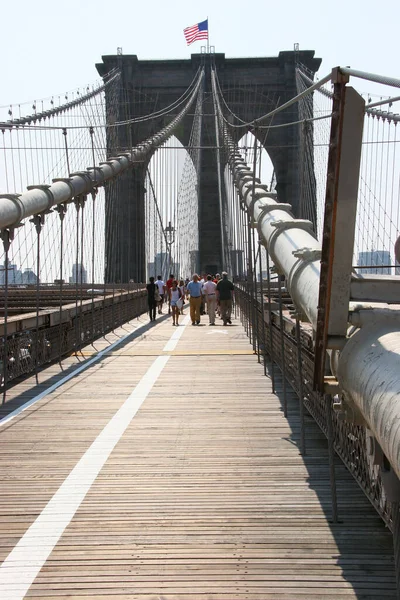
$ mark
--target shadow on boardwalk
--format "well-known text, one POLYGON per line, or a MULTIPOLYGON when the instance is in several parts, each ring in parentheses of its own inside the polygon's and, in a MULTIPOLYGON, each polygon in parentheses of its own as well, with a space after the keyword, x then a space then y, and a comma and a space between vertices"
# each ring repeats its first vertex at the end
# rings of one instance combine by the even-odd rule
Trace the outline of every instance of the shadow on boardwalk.
MULTIPOLYGON (((308 473, 307 483, 316 494, 337 546, 337 554, 331 554, 341 568, 343 577, 352 587, 357 599, 397 599, 392 535, 339 457, 335 453, 335 465, 338 511, 338 522, 333 523, 333 515, 327 440, 312 417, 305 409, 305 423, 306 455, 301 458, 308 473)), ((291 431, 288 441, 297 447, 300 455, 300 418, 298 397, 287 382, 287 418, 291 431)), ((282 378, 279 367, 275 366, 276 395, 280 402, 282 414, 284 405, 282 378)), ((260 376, 263 376, 262 369, 260 364, 260 376)))

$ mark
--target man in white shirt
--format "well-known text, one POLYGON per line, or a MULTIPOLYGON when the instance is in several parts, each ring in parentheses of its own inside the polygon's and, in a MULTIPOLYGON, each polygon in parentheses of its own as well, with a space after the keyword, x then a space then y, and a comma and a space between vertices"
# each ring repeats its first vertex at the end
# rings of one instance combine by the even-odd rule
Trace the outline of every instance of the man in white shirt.
POLYGON ((157 275, 157 281, 155 282, 158 287, 160 298, 160 300, 158 306, 158 314, 162 314, 162 309, 164 301, 164 297, 166 288, 166 286, 161 277, 161 275, 157 275))
POLYGON ((212 280, 212 276, 208 274, 206 281, 203 286, 203 292, 205 296, 207 304, 208 309, 209 323, 210 326, 215 326, 215 321, 216 299, 216 284, 212 280))
POLYGON ((200 314, 205 316, 206 312, 206 301, 204 288, 204 284, 205 284, 207 280, 207 276, 204 274, 199 281, 201 285, 201 297, 200 314))

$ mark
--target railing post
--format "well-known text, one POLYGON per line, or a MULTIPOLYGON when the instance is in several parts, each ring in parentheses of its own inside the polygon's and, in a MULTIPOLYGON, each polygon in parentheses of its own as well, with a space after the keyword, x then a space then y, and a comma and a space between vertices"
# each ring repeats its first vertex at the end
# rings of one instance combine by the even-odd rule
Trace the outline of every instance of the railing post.
POLYGON ((254 306, 254 319, 255 339, 253 336, 253 351, 257 353, 258 361, 260 364, 260 355, 259 322, 258 299, 257 272, 257 258, 255 250, 255 238, 254 227, 251 228, 252 238, 253 266, 253 280, 254 298, 253 302, 254 306))
POLYGON ((59 305, 59 362, 61 368, 62 356, 63 333, 62 320, 62 308, 63 282, 63 272, 64 250, 64 219, 67 209, 66 205, 61 204, 56 206, 54 210, 58 213, 60 221, 60 285, 59 292, 60 296, 59 305))
POLYGON ((298 374, 299 401, 300 423, 300 450, 303 457, 306 453, 305 436, 304 407, 303 379, 302 358, 301 351, 302 347, 301 342, 301 332, 299 316, 296 311, 296 343, 298 374))
POLYGON ((394 553, 395 569, 397 593, 397 598, 400 598, 400 502, 393 502, 391 505, 393 524, 393 543, 394 553))
POLYGON ((35 359, 34 363, 35 369, 35 375, 36 383, 39 384, 38 375, 38 369, 39 347, 39 314, 40 304, 39 300, 40 290, 40 245, 41 233, 44 222, 44 214, 40 214, 35 216, 30 220, 34 225, 36 230, 37 236, 37 255, 36 268, 37 272, 36 293, 36 327, 35 325, 36 333, 36 341, 34 349, 33 346, 33 339, 32 342, 32 347, 31 351, 35 353, 35 359))
POLYGON ((263 359, 264 375, 268 374, 267 373, 266 354, 266 331, 264 316, 264 292, 263 287, 262 264, 262 246, 259 241, 258 253, 259 251, 259 261, 260 283, 260 296, 261 318, 262 329, 263 341, 263 359))
POLYGON ((276 392, 274 359, 273 340, 273 330, 271 300, 271 290, 270 267, 269 252, 267 246, 265 246, 266 259, 267 279, 268 306, 269 332, 270 351, 271 373, 272 391, 275 395, 276 392))
POLYGON ((329 459, 330 481, 331 492, 332 514, 332 522, 337 524, 338 520, 337 491, 336 484, 335 461, 334 439, 334 435, 332 419, 332 399, 331 395, 325 394, 323 398, 325 405, 327 429, 328 453, 329 459))
POLYGON ((278 272, 278 283, 279 305, 280 334, 281 350, 281 367, 283 390, 283 400, 284 416, 287 417, 287 400, 286 377, 285 352, 284 335, 284 321, 283 317, 282 296, 282 283, 281 279, 282 275, 278 272))
POLYGON ((5 268, 4 288, 5 292, 4 305, 4 329, 3 333, 4 337, 3 352, 2 376, 3 392, 2 405, 4 405, 6 400, 8 377, 8 294, 9 280, 8 276, 9 260, 9 251, 11 242, 13 238, 14 230, 6 229, 0 232, 0 236, 2 240, 5 254, 4 268, 5 268))

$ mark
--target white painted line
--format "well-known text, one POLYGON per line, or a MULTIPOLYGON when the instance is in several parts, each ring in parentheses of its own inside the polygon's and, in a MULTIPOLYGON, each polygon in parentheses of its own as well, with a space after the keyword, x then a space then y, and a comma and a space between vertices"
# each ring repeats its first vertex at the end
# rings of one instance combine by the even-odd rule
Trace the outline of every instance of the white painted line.
POLYGON ((182 322, 182 326, 180 326, 175 330, 170 339, 167 343, 163 349, 163 352, 171 351, 175 349, 178 342, 183 333, 186 326, 189 323, 190 319, 190 314, 186 315, 182 322))
POLYGON ((228 335, 228 333, 229 332, 225 331, 214 330, 210 332, 207 332, 207 335, 219 334, 228 335))
POLYGON ((82 457, 40 514, 7 557, 0 567, 0 597, 6 600, 22 600, 74 515, 111 453, 149 393, 170 358, 166 355, 157 357, 125 402, 115 414, 82 457))
POLYGON ((133 331, 119 339, 101 351, 94 357, 86 361, 80 366, 51 386, 33 398, 10 413, 2 419, 0 419, 0 427, 13 419, 28 408, 45 397, 50 394, 64 384, 99 360, 106 354, 122 343, 141 327, 146 325, 141 325, 133 331))
MULTIPOLYGON (((82 457, 40 514, 7 557, 0 567, 0 597, 9 600, 22 600, 68 525, 72 519, 108 458, 151 390, 170 358, 166 355, 157 357, 125 402, 107 424, 82 457)), ((129 337, 131 333, 108 347, 73 373, 62 380, 66 381, 129 337)), ((169 342, 173 341, 175 347, 185 328, 181 327, 173 333, 169 342)), ((60 385, 59 382, 37 397, 36 401, 60 385)), ((189 319, 188 315, 182 323, 185 327, 189 319)))

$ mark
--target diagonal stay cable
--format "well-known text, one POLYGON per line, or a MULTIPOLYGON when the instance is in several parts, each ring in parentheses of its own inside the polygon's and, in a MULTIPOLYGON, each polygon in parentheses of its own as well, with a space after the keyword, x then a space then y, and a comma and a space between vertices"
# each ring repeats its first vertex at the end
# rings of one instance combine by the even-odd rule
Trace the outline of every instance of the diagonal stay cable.
MULTIPOLYGON (((397 97, 389 100, 374 103, 372 106, 366 106, 365 111, 367 114, 391 121, 396 122, 400 122, 400 115, 386 111, 378 110, 372 107, 383 105, 383 104, 397 101, 400 97, 397 97)), ((309 85, 313 84, 313 83, 309 76, 300 69, 298 69, 298 72, 306 83, 309 85)), ((328 90, 321 88, 317 90, 327 97, 331 99, 333 98, 333 93, 328 90)), ((351 70, 345 69, 340 70, 344 72, 348 72, 349 75, 355 73, 351 70)), ((363 73, 361 72, 357 71, 357 73, 363 73)), ((312 88, 308 88, 309 90, 312 88)))
POLYGON ((202 70, 196 85, 186 104, 179 114, 175 116, 169 124, 135 147, 105 161, 96 166, 72 175, 66 179, 56 179, 49 187, 39 186, 29 186, 28 191, 21 195, 15 194, 1 195, 0 200, 0 229, 14 227, 24 219, 35 214, 41 214, 53 206, 70 201, 75 197, 89 194, 107 181, 116 178, 123 172, 137 163, 143 162, 151 152, 170 137, 186 115, 197 95, 204 77, 204 71, 202 70))

